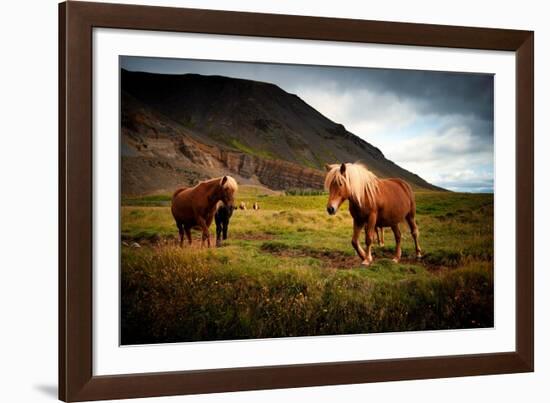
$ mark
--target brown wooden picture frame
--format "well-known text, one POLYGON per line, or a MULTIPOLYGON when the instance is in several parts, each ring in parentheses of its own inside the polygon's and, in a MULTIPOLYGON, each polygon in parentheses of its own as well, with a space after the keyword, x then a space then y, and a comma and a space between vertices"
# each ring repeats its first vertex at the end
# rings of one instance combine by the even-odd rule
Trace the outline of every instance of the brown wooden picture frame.
POLYGON ((59 398, 66 401, 75 401, 296 387, 523 372, 534 371, 534 254, 533 247, 534 225, 534 172, 533 168, 534 136, 534 32, 527 31, 447 26, 235 12, 81 2, 67 2, 59 5, 59 398), (286 38, 511 51, 516 53, 516 226, 516 350, 500 353, 289 365, 105 376, 94 376, 92 370, 93 345, 92 340, 92 263, 93 259, 92 234, 93 211, 92 182, 92 30, 97 27, 286 38))

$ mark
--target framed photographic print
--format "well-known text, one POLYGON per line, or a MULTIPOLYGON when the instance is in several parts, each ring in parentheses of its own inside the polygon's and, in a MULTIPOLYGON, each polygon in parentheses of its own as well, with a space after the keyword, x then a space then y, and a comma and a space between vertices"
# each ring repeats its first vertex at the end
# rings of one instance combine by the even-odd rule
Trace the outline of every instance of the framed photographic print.
POLYGON ((60 137, 59 398, 66 401, 92 400, 521 372, 533 371, 533 32, 522 31, 79 2, 65 2, 59 7, 59 115, 60 137))

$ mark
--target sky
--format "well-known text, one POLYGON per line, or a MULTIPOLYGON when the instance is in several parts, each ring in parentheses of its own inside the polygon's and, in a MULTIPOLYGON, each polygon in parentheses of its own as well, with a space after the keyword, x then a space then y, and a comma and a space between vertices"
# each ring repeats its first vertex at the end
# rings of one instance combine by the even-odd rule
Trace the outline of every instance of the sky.
POLYGON ((286 91, 295 94, 330 119, 345 126, 347 130, 379 148, 386 157, 402 167, 419 175, 430 183, 453 191, 472 192, 493 192, 494 111, 494 83, 492 74, 475 74, 469 73, 317 66, 291 65, 134 57, 121 57, 121 67, 128 70, 170 74, 193 73, 207 75, 219 75, 274 83, 286 91))

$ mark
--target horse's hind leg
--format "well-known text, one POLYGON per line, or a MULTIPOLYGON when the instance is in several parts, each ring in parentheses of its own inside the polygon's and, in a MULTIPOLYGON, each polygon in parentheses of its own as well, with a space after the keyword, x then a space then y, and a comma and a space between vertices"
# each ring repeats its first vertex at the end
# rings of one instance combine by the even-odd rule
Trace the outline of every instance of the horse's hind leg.
MULTIPOLYGON (((184 227, 185 234, 187 238, 189 246, 190 245, 192 244, 191 230, 192 229, 188 227, 184 227)), ((182 241, 183 243, 183 238, 182 241)))
POLYGON ((180 248, 183 244, 183 240, 184 232, 183 224, 178 222, 176 222, 176 225, 178 229, 179 235, 179 244, 180 248))
POLYGON ((396 249, 394 258, 392 260, 397 263, 400 260, 401 256, 401 232, 399 226, 399 224, 396 224, 391 227, 395 237, 396 245, 396 249))
POLYGON ((416 256, 417 258, 421 258, 421 250, 418 239, 419 237, 419 232, 418 227, 416 223, 414 214, 409 214, 406 218, 408 224, 415 244, 416 256))

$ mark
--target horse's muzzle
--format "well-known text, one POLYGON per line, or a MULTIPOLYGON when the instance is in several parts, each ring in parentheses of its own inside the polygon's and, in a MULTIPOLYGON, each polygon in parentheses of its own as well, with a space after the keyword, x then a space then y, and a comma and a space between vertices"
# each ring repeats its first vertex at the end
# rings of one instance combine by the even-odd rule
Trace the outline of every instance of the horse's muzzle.
POLYGON ((328 208, 327 206, 327 211, 329 215, 334 215, 336 212, 335 208, 333 206, 329 206, 328 208))

